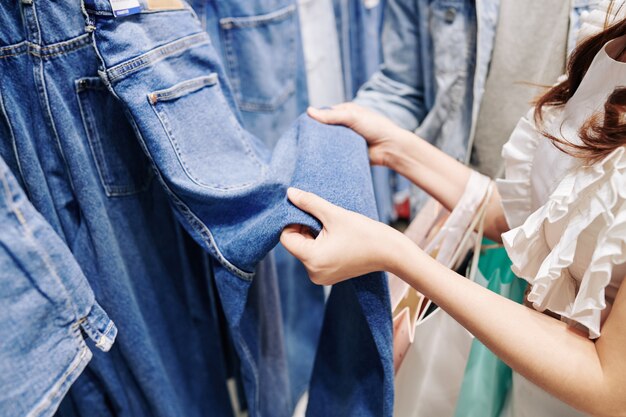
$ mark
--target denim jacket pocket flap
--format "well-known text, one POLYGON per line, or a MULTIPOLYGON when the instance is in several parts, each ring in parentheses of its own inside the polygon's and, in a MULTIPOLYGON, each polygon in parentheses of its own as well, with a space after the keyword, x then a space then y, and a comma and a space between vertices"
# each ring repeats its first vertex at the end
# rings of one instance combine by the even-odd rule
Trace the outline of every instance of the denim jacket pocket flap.
POLYGON ((183 81, 171 87, 151 92, 147 98, 163 127, 180 164, 186 175, 196 184, 207 188, 221 191, 238 190, 253 185, 261 179, 264 166, 255 153, 249 141, 249 137, 236 120, 220 88, 218 73, 211 74, 183 81))

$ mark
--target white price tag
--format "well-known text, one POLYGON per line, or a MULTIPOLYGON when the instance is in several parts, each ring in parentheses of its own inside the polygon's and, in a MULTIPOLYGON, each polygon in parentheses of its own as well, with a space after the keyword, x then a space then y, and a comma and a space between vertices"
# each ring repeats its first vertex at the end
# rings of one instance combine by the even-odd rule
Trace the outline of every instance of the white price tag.
POLYGON ((115 17, 126 16, 139 13, 141 10, 141 6, 138 0, 109 0, 115 17))

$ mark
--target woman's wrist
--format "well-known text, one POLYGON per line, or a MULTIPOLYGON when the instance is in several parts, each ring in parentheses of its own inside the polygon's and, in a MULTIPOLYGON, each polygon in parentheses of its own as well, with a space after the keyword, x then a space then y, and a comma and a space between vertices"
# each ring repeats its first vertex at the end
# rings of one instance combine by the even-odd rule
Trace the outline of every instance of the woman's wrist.
POLYGON ((412 133, 408 131, 401 129, 395 137, 394 136, 393 144, 387 152, 386 166, 402 175, 407 176, 406 174, 418 164, 419 148, 421 139, 412 133))

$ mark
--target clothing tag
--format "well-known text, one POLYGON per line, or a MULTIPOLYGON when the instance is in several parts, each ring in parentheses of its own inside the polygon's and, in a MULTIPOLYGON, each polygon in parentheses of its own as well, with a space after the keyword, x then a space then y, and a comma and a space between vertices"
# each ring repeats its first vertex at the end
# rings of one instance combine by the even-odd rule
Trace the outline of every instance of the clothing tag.
POLYGON ((380 1, 381 0, 363 0, 363 3, 366 8, 367 9, 371 9, 379 5, 380 1))
POLYGON ((141 6, 138 0, 109 0, 111 6, 115 17, 126 16, 139 13, 141 10, 141 6))
POLYGON ((184 4, 182 0, 147 0, 148 10, 167 10, 184 9, 184 4))

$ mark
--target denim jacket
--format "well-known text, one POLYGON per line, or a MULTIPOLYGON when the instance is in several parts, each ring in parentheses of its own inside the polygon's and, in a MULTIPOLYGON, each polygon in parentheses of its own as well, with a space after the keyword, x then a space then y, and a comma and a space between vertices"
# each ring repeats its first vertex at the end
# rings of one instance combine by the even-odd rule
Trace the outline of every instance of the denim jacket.
MULTIPOLYGON (((355 101, 376 110, 388 116, 403 128, 413 131, 458 160, 466 161, 490 62, 498 16, 499 0, 388 0, 385 12, 383 33, 382 37, 384 62, 380 69, 361 89, 355 101)), ((572 6, 569 49, 572 49, 580 14, 597 0, 574 0, 572 6)))

